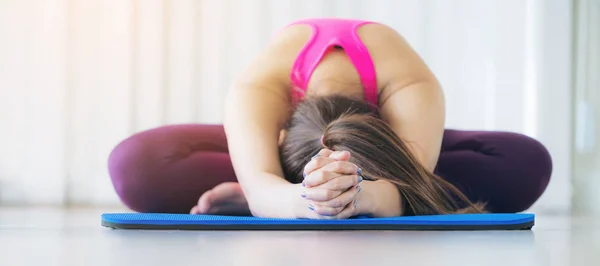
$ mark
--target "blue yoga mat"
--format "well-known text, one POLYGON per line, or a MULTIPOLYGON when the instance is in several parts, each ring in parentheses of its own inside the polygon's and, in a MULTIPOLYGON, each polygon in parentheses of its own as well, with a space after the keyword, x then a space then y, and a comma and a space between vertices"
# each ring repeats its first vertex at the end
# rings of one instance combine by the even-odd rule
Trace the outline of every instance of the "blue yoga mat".
POLYGON ((414 216, 409 216, 386 218, 377 218, 361 217, 338 220, 286 219, 263 218, 240 216, 201 215, 179 214, 146 213, 106 213, 101 216, 103 226, 116 229, 143 229, 176 230, 530 230, 534 225, 535 216, 531 214, 463 214, 414 216))

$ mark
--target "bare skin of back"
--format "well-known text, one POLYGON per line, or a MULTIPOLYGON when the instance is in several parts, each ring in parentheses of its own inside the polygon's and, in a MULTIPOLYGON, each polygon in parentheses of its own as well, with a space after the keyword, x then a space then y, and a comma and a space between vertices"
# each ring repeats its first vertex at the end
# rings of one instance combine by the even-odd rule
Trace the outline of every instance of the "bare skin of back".
MULTIPOLYGON (((298 198, 303 188, 300 184, 291 184, 284 179, 278 155, 278 146, 283 135, 283 126, 291 116, 291 87, 290 74, 294 60, 311 35, 311 27, 303 25, 293 25, 282 30, 236 79, 228 94, 226 101, 224 125, 227 136, 231 158, 239 183, 224 183, 205 193, 191 212, 204 213, 251 214, 262 217, 283 217, 287 218, 310 217, 309 211, 298 198)), ((435 76, 411 47, 395 30, 380 24, 368 24, 360 27, 358 33, 371 55, 376 69, 381 114, 397 135, 407 143, 418 160, 430 170, 434 169, 439 155, 444 128, 445 106, 443 93, 435 76)), ((307 86, 307 95, 319 95, 342 94, 364 100, 363 90, 358 73, 342 49, 334 49, 325 56, 313 73, 307 86)), ((352 215, 365 214, 376 216, 395 216, 401 214, 399 194, 392 184, 378 181, 364 181, 359 197, 362 203, 352 215)), ((339 160, 347 159, 350 154, 337 154, 339 160)))

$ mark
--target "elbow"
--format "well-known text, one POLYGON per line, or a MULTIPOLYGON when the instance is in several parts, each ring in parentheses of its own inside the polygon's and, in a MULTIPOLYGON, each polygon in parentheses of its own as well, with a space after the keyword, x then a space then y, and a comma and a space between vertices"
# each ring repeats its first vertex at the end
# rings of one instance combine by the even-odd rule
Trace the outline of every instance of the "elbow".
POLYGON ((436 169, 439 157, 439 153, 437 154, 428 160, 425 161, 425 165, 424 166, 428 172, 434 173, 435 169, 436 169))
POLYGON ((272 212, 271 214, 267 209, 264 203, 264 199, 260 199, 254 196, 250 196, 249 194, 246 194, 246 198, 250 214, 254 217, 263 218, 273 218, 272 212))
POLYGON ((269 218, 269 217, 265 211, 260 208, 259 204, 257 204, 257 201, 253 200, 248 200, 248 205, 250 213, 253 217, 264 218, 269 218))

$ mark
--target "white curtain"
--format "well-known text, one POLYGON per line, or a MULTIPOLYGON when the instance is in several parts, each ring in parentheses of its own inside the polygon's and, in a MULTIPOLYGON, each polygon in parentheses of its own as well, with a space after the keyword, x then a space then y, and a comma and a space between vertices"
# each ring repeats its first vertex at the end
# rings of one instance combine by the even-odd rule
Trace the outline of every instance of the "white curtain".
POLYGON ((573 196, 573 208, 576 213, 586 213, 591 212, 600 214, 600 168, 600 120, 600 64, 600 7, 600 2, 593 0, 577 0, 576 5, 576 16, 575 73, 575 81, 574 108, 575 112, 574 129, 574 152, 573 165, 574 171, 573 186, 575 192, 573 196))
POLYGON ((106 171, 108 154, 118 142, 135 132, 167 124, 182 123, 220 123, 224 96, 232 79, 260 50, 276 31, 293 20, 308 17, 328 16, 367 19, 385 23, 397 29, 423 57, 437 75, 444 86, 448 105, 448 128, 520 131, 541 140, 554 156, 554 174, 550 187, 536 208, 559 211, 570 209, 570 52, 571 10, 570 1, 516 0, 338 0, 332 1, 300 0, 129 0, 2 0, 0 4, 0 163, 0 204, 119 204, 106 171))

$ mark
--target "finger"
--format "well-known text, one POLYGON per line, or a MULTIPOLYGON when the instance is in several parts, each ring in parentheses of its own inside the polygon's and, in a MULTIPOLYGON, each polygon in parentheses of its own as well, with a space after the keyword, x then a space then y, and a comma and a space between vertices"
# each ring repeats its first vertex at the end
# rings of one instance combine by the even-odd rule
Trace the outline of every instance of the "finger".
POLYGON ((308 200, 322 202, 326 202, 334 199, 339 196, 344 192, 340 190, 334 190, 319 188, 309 188, 303 192, 301 196, 306 199, 308 200))
POLYGON ((336 151, 332 153, 331 153, 329 157, 330 158, 341 161, 347 161, 349 160, 351 155, 350 152, 346 151, 336 151))
MULTIPOLYGON (((322 189, 331 190, 345 191, 357 185, 363 181, 361 176, 355 174, 353 175, 341 175, 334 178, 330 178, 327 182, 323 182, 319 185, 315 186, 311 186, 311 188, 318 188, 322 189)), ((332 175, 332 174, 328 175, 325 175, 326 178, 332 175)), ((331 172, 324 172, 327 173, 333 173, 331 172)))
POLYGON ((327 149, 322 149, 314 156, 312 157, 329 157, 333 152, 334 154, 334 151, 327 149))
POLYGON ((329 200, 323 201, 312 200, 314 201, 318 204, 322 206, 326 206, 336 208, 340 208, 345 206, 349 204, 354 201, 361 189, 360 186, 357 186, 344 192, 340 193, 340 195, 329 200))
POLYGON ((334 151, 327 149, 320 149, 319 152, 312 157, 311 156, 311 161, 315 160, 316 159, 321 157, 328 158, 334 153, 334 151))
POLYGON ((319 170, 312 172, 304 178, 303 185, 308 188, 315 187, 324 184, 342 176, 344 175, 335 172, 329 171, 324 171, 320 168, 319 170))
POLYGON ((351 162, 345 161, 337 161, 337 160, 327 164, 320 168, 323 169, 321 170, 335 172, 341 174, 351 175, 355 175, 358 174, 359 170, 358 166, 351 162))
POLYGON ((333 209, 329 209, 330 213, 334 213, 337 212, 337 214, 333 215, 321 215, 314 211, 311 212, 312 215, 307 218, 314 219, 329 220, 342 219, 346 219, 353 216, 355 212, 356 207, 355 202, 352 202, 340 210, 336 210, 332 212, 333 209))
POLYGON ((335 216, 342 212, 344 208, 342 207, 337 207, 337 208, 326 206, 319 205, 315 203, 309 203, 308 208, 314 212, 316 214, 320 216, 335 216))
POLYGON ((317 170, 327 165, 336 161, 335 159, 323 156, 319 156, 314 158, 305 165, 304 170, 304 176, 305 178, 312 173, 317 170))
POLYGON ((305 176, 331 162, 338 160, 343 161, 347 161, 350 157, 350 153, 346 151, 334 151, 327 149, 321 149, 315 156, 314 155, 306 166, 305 165, 304 174, 305 176), (334 160, 327 160, 332 159, 334 160))
POLYGON ((355 201, 349 203, 339 214, 335 216, 335 219, 346 219, 351 217, 354 216, 355 211, 356 207, 357 206, 355 201))
POLYGON ((195 206, 190 210, 190 214, 199 214, 199 210, 197 205, 195 206))

